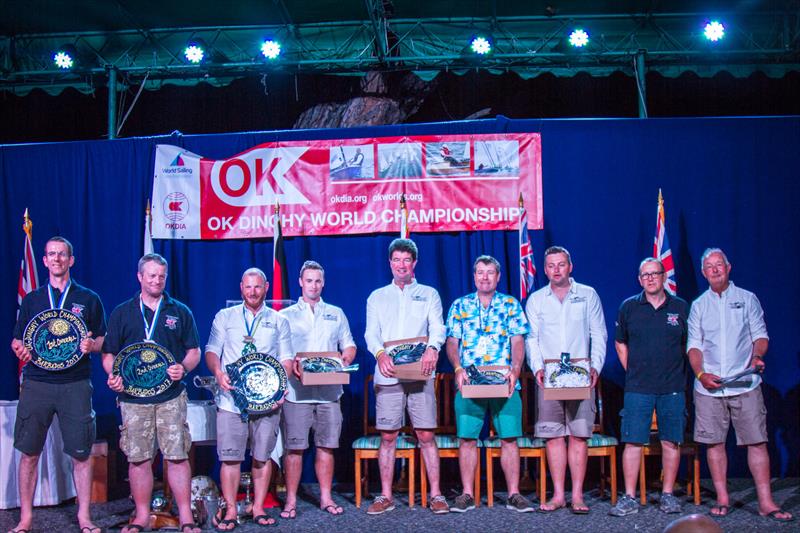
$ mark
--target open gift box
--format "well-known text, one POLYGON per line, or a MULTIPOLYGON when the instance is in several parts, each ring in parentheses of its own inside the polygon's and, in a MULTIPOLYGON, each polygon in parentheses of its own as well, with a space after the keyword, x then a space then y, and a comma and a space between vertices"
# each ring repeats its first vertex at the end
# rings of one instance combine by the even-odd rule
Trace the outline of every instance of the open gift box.
POLYGON ((346 385, 350 383, 350 374, 346 372, 305 372, 303 366, 303 361, 309 359, 319 359, 322 361, 326 360, 341 367, 342 363, 341 353, 336 352, 297 352, 296 357, 298 364, 300 376, 300 380, 303 385, 346 385))
POLYGON ((548 400, 584 400, 590 398, 591 368, 589 358, 577 358, 571 359, 567 356, 566 361, 576 370, 571 372, 563 372, 562 359, 545 359, 544 364, 544 378, 543 399, 548 400))
MULTIPOLYGON (((500 384, 464 384, 461 389, 462 398, 510 398, 508 381, 500 384)), ((486 365, 484 366, 477 366, 477 369, 482 372, 487 372, 500 373, 505 377, 510 371, 509 365, 486 365)))

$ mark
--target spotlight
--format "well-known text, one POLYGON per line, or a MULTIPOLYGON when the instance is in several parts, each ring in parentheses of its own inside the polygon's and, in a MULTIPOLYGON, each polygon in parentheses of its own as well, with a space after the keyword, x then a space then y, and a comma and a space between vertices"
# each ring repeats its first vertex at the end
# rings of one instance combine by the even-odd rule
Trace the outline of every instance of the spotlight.
POLYGON ((472 39, 470 46, 471 51, 478 55, 482 56, 491 53, 492 49, 492 44, 490 40, 485 37, 481 36, 477 36, 472 39))
POLYGON ((54 64, 58 69, 65 70, 73 69, 77 61, 77 51, 74 46, 70 44, 71 45, 64 45, 55 51, 52 58, 54 64))
POLYGON ((205 54, 204 48, 200 44, 191 42, 189 42, 184 50, 184 56, 188 62, 194 64, 198 64, 204 60, 205 54))
POLYGON ((266 58, 272 60, 277 58, 281 53, 281 47, 280 43, 271 39, 266 39, 268 40, 264 40, 260 48, 262 55, 266 58))
POLYGON ((718 21, 714 20, 709 22, 705 25, 704 31, 704 35, 707 40, 714 42, 721 40, 724 36, 725 32, 725 28, 723 24, 718 21))
POLYGON ((574 29, 570 34, 568 40, 569 44, 577 48, 581 48, 587 45, 589 41, 589 36, 587 32, 582 29, 574 29))

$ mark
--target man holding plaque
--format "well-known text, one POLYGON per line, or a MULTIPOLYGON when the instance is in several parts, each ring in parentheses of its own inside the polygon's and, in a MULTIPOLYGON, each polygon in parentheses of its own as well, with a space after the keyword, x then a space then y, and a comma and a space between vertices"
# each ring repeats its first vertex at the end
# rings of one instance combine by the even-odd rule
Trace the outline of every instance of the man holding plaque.
POLYGON ((500 263, 492 256, 482 255, 474 262, 473 269, 476 292, 455 300, 449 311, 447 321, 447 355, 454 368, 454 378, 457 389, 454 406, 459 440, 459 462, 463 493, 455 499, 452 511, 465 512, 475 507, 473 492, 475 470, 478 461, 477 440, 483 427, 487 409, 491 412, 494 427, 501 442, 501 463, 508 489, 507 508, 520 512, 533 512, 530 501, 519 493, 519 450, 516 439, 522 435, 522 406, 518 382, 525 356, 525 335, 530 331, 522 308, 516 298, 496 291, 501 274, 500 263), (464 367, 479 366, 501 365, 509 367, 507 375, 508 393, 504 398, 463 398, 462 387, 470 382, 464 367))
POLYGON ((119 447, 128 458, 131 493, 135 503, 135 515, 132 522, 123 529, 123 533, 136 533, 149 528, 153 479, 152 465, 157 443, 166 462, 165 473, 178 507, 181 533, 196 533, 201 530, 193 523, 190 498, 191 469, 187 457, 192 444, 187 422, 187 394, 182 379, 199 363, 199 339, 193 315, 187 306, 171 297, 164 289, 168 272, 168 263, 161 255, 152 253, 143 256, 138 263, 139 293, 113 310, 109 320, 109 328, 103 347, 103 366, 108 375, 107 384, 118 396, 122 418, 119 447))
POLYGON ((748 463, 755 482, 760 515, 782 523, 793 520, 792 514, 783 510, 774 502, 771 491, 766 411, 760 386, 769 339, 760 302, 753 293, 735 286, 729 278, 731 265, 723 251, 718 248, 709 248, 703 254, 701 260, 702 273, 709 283, 709 289, 699 296, 692 304, 688 322, 688 357, 696 378, 694 385, 695 419, 694 440, 707 445, 707 459, 718 501, 709 512, 716 517, 726 516, 731 510, 729 495, 727 489, 727 458, 725 446, 730 423, 735 429, 737 445, 747 447, 748 463))
POLYGON ((90 512, 92 470, 91 449, 96 436, 95 415, 92 406, 91 367, 89 353, 100 352, 106 330, 104 310, 97 294, 73 281, 70 276, 70 268, 74 265, 73 246, 65 238, 56 236, 46 242, 43 262, 49 273, 49 283, 26 295, 22 302, 11 345, 16 356, 25 363, 14 431, 14 447, 22 453, 18 475, 20 502, 20 521, 11 531, 32 531, 33 500, 37 481, 38 463, 54 414, 58 415, 65 453, 71 456, 78 507, 78 523, 83 533, 95 533, 101 530, 92 523, 90 512), (37 332, 31 331, 36 323, 43 327, 37 332), (82 331, 75 335, 74 326, 82 331))
POLYGON ((569 252, 561 246, 552 246, 545 251, 545 273, 549 280, 549 284, 531 295, 526 305, 526 313, 531 329, 527 344, 529 365, 535 374, 539 386, 537 395, 538 415, 534 436, 547 439, 546 454, 554 489, 552 500, 540 504, 540 512, 550 512, 566 507, 565 488, 566 467, 569 463, 572 485, 571 511, 576 514, 586 514, 590 511, 583 498, 583 486, 588 458, 587 439, 592 436, 595 417, 595 386, 605 361, 607 333, 600 299, 593 288, 576 282, 570 277, 573 267, 569 252), (545 359, 559 359, 566 361, 590 357, 590 398, 582 400, 544 400, 544 373, 545 359), (569 447, 564 441, 568 435, 569 447))
MULTIPOLYGON (((217 408, 217 451, 221 466, 220 474, 222 490, 227 509, 212 519, 219 531, 233 530, 238 522, 236 500, 239 484, 241 467, 249 441, 252 459, 252 474, 254 493, 253 519, 256 524, 264 526, 275 525, 275 520, 266 514, 262 504, 267 494, 271 472, 270 456, 277 442, 280 420, 280 408, 261 414, 250 413, 245 422, 232 394, 233 386, 226 367, 253 353, 269 354, 279 360, 288 375, 292 370, 293 354, 289 322, 285 317, 264 304, 269 284, 263 271, 257 268, 250 268, 243 273, 240 284, 243 303, 220 310, 214 318, 205 355, 206 364, 218 383, 221 392, 216 396, 217 408)), ((278 406, 284 402, 282 397, 277 402, 278 406)))
POLYGON ((680 502, 672 493, 680 461, 680 444, 684 442, 685 420, 686 358, 687 323, 689 307, 686 301, 665 291, 666 272, 660 260, 650 257, 640 262, 638 280, 644 291, 625 300, 620 307, 616 324, 615 345, 619 360, 626 372, 621 438, 625 445, 623 456, 623 468, 625 492, 610 511, 609 515, 622 517, 639 512, 639 506, 635 496, 643 446, 649 443, 652 418, 655 409, 662 452, 663 479, 659 507, 664 513, 681 513, 680 502))
POLYGON ((431 287, 419 284, 414 277, 418 251, 414 242, 408 239, 395 239, 390 244, 388 253, 393 282, 372 292, 367 301, 367 310, 365 338, 368 350, 376 357, 376 371, 374 375, 374 385, 376 401, 376 428, 382 433, 378 458, 381 480, 381 493, 368 508, 367 514, 380 514, 395 509, 392 494, 396 446, 396 440, 403 423, 405 405, 424 459, 430 484, 430 508, 435 514, 449 513, 449 505, 439 489, 439 454, 434 438, 434 431, 437 425, 433 375, 435 371, 439 352, 445 340, 445 328, 442 317, 442 305, 438 292, 431 287), (395 365, 385 346, 395 341, 428 338, 421 360, 421 371, 428 379, 421 381, 400 381, 395 376, 395 365))
MULTIPOLYGON (((334 464, 333 451, 338 448, 342 424, 342 416, 339 400, 343 393, 342 385, 302 385, 299 379, 299 369, 295 368, 294 376, 290 374, 287 402, 283 405, 282 427, 287 453, 284 462, 287 495, 282 517, 293 519, 296 515, 296 496, 302 472, 303 453, 309 446, 309 432, 313 427, 316 450, 315 469, 320 488, 320 507, 334 516, 343 513, 343 508, 335 503, 331 495, 334 464)), ((351 365, 356 353, 356 347, 346 317, 341 309, 322 300, 321 295, 325 283, 324 270, 320 264, 314 261, 307 261, 301 266, 299 282, 303 294, 297 303, 280 311, 291 323, 292 345, 298 354, 312 352, 341 352, 341 366, 351 365)), ((295 359, 295 367, 303 362, 295 359)))

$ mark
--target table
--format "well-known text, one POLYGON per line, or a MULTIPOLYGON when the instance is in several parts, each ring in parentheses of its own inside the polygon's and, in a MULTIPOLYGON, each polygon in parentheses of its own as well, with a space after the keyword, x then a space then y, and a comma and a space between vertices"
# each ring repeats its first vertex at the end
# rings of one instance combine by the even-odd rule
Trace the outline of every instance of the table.
MULTIPOLYGON (((38 481, 33 502, 34 506, 51 506, 76 496, 72 474, 72 458, 63 453, 63 443, 57 416, 55 416, 48 433, 44 449, 41 454, 38 466, 38 481)), ((18 401, 0 401, 0 472, 4 473, 0 477, 0 509, 19 508, 18 479, 18 468, 22 454, 12 446, 18 401)))

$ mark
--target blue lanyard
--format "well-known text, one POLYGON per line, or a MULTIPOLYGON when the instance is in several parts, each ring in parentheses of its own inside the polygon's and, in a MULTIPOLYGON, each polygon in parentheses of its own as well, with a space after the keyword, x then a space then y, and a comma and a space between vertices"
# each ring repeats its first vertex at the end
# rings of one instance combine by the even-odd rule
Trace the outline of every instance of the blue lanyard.
POLYGON ((163 300, 163 296, 159 298, 154 314, 151 324, 148 327, 148 325, 145 313, 145 307, 142 299, 140 295, 140 309, 142 316, 144 325, 145 337, 145 342, 153 342, 152 339, 154 332, 155 328, 157 324, 163 300))
POLYGON ((51 309, 63 309, 64 304, 68 293, 71 287, 71 280, 69 280, 58 301, 57 307, 54 301, 53 287, 48 283, 48 295, 51 309))

